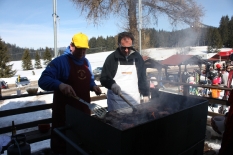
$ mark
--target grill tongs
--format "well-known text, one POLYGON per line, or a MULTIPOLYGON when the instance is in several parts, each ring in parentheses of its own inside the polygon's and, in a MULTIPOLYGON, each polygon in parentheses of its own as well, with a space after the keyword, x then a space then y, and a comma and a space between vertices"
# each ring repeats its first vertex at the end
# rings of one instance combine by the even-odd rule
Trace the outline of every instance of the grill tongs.
POLYGON ((136 112, 138 110, 132 105, 134 104, 132 104, 120 93, 119 97, 120 96, 133 110, 133 112, 136 112))
POLYGON ((75 97, 76 96, 71 96, 74 98, 83 103, 87 105, 92 112, 98 117, 102 119, 103 118, 104 118, 107 112, 107 110, 105 108, 98 105, 94 103, 91 104, 85 101, 77 96, 75 97))

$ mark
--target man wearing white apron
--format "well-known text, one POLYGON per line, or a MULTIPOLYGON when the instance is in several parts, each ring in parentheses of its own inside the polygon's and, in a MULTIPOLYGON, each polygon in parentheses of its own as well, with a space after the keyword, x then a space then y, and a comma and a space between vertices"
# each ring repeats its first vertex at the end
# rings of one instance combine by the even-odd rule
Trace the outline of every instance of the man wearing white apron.
POLYGON ((149 92, 149 88, 146 76, 146 71, 144 66, 144 62, 141 55, 133 49, 132 45, 133 45, 134 38, 131 33, 127 32, 123 32, 118 35, 118 42, 119 46, 116 51, 110 54, 105 61, 102 71, 100 81, 102 85, 108 88, 107 97, 108 111, 111 111, 119 109, 128 107, 129 105, 119 96, 120 94, 126 98, 132 105, 140 104, 140 92, 144 97, 144 102, 148 102, 149 98, 148 97, 149 92))

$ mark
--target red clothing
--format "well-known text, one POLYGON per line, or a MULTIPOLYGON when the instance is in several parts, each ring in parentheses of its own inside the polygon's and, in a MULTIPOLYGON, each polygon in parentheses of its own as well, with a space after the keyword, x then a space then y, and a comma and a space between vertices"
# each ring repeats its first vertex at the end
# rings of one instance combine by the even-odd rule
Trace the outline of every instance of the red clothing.
MULTIPOLYGON (((219 151, 219 155, 233 155, 233 108, 231 107, 230 107, 227 118, 226 125, 222 140, 221 147, 219 151)), ((233 91, 231 91, 228 101, 227 101, 230 106, 232 106, 233 104, 233 91)))
MULTIPOLYGON (((77 65, 73 62, 71 58, 69 58, 70 70, 70 74, 66 84, 69 84, 74 90, 77 96, 88 102, 90 102, 90 83, 91 75, 86 62, 81 66, 77 65)), ((65 106, 68 104, 80 110, 89 115, 91 114, 91 113, 87 105, 84 104, 73 98, 65 96, 66 95, 62 94, 60 90, 56 90, 55 92, 54 90, 53 104, 52 111, 53 109, 52 116, 52 129, 57 128, 63 126, 65 126, 66 115, 65 110, 65 106)), ((64 140, 62 140, 62 138, 52 131, 51 136, 51 149, 52 149, 54 153, 60 153, 65 154, 66 152, 66 144, 64 140)))
MULTIPOLYGON (((230 88, 233 76, 233 70, 229 71, 228 79, 227 83, 227 87, 230 88)), ((229 96, 230 92, 231 91, 225 91, 225 95, 224 93, 225 96, 229 96)))
POLYGON ((216 85, 221 84, 221 82, 221 80, 222 82, 221 77, 217 77, 212 80, 212 84, 216 84, 214 85, 218 84, 216 85))

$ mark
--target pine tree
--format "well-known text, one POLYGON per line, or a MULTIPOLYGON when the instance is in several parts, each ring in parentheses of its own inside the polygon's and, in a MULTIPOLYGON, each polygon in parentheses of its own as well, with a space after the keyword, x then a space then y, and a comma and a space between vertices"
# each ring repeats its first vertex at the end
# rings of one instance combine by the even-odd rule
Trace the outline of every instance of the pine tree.
POLYGON ((23 54, 22 59, 22 66, 23 70, 29 70, 33 69, 31 58, 29 51, 29 49, 26 49, 23 54))
POLYGON ((232 16, 230 21, 229 22, 228 28, 229 34, 228 40, 229 46, 229 47, 233 49, 233 16, 232 16))
POLYGON ((228 43, 229 45, 228 40, 229 35, 228 32, 229 34, 228 30, 229 18, 228 16, 223 16, 220 21, 219 31, 220 33, 223 44, 224 45, 226 46, 224 47, 228 47, 228 43))
POLYGON ((52 60, 52 56, 50 51, 48 47, 47 46, 43 56, 44 64, 44 65, 48 65, 51 61, 52 60))
POLYGON ((40 58, 40 56, 37 50, 36 53, 35 58, 35 62, 34 66, 37 70, 38 69, 42 68, 40 58))
POLYGON ((97 47, 96 44, 96 39, 97 38, 93 37, 89 40, 89 47, 90 47, 87 52, 87 54, 95 53, 97 51, 96 48, 97 47))
POLYGON ((4 42, 3 42, 1 38, 0 39, 0 78, 8 78, 14 76, 16 72, 16 70, 12 70, 12 68, 13 64, 9 64, 10 60, 10 58, 7 47, 4 42))
POLYGON ((156 38, 157 34, 157 32, 153 27, 150 31, 149 36, 150 34, 150 47, 154 48, 155 47, 156 47, 157 42, 156 38))
POLYGON ((211 52, 217 53, 222 46, 222 44, 221 37, 217 28, 210 28, 208 34, 208 49, 207 47, 208 52, 210 52, 213 53, 211 52))
POLYGON ((106 48, 106 52, 107 51, 115 50, 116 49, 115 44, 115 38, 112 36, 107 36, 106 41, 106 46, 105 44, 106 48))
POLYGON ((98 50, 98 52, 102 52, 105 51, 106 47, 104 46, 106 45, 105 40, 102 36, 99 36, 96 41, 96 47, 100 48, 98 50))

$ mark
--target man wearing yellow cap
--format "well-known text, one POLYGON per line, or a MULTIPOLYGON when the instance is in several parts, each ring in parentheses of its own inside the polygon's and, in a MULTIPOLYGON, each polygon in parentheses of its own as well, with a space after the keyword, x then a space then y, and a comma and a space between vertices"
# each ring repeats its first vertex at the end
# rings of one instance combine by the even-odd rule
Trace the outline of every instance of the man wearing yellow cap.
MULTIPOLYGON (((63 55, 56 58, 51 61, 43 72, 38 82, 39 86, 43 89, 49 91, 54 91, 53 104, 52 111, 52 129, 60 127, 65 125, 65 109, 66 103, 80 110, 89 115, 91 114, 89 108, 84 104, 69 96, 77 96, 86 101, 90 103, 90 91, 94 91, 98 96, 101 92, 100 88, 95 84, 91 66, 89 62, 85 57, 86 51, 89 48, 88 43, 88 37, 82 33, 78 33, 73 36, 70 46, 66 50, 63 55)), ((54 154, 66 154, 66 142, 57 135, 52 131, 51 140, 51 148, 54 154)))

